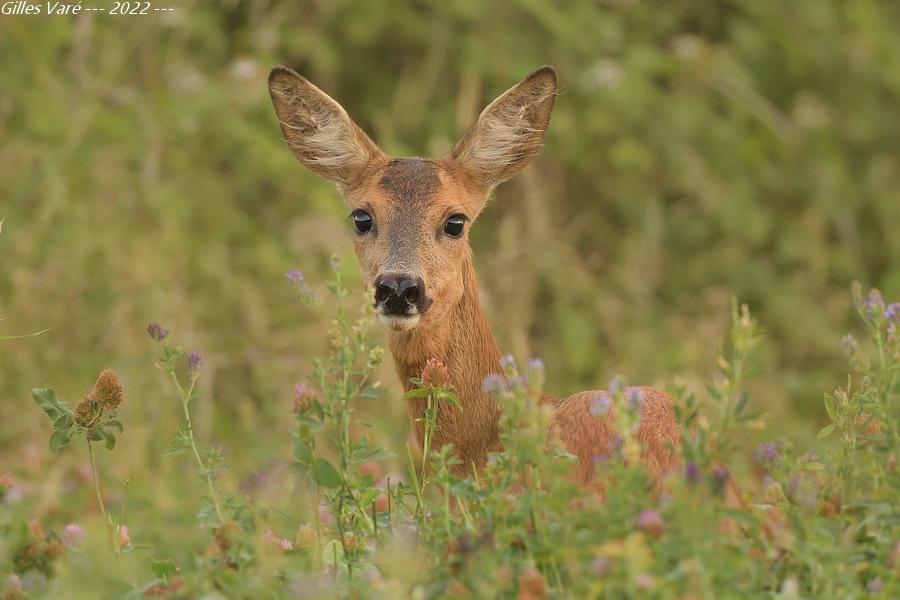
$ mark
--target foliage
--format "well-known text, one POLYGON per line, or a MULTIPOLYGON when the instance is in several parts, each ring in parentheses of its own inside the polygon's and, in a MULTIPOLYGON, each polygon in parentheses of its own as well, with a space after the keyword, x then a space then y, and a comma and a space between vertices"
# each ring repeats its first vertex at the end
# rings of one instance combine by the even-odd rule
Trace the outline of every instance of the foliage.
MULTIPOLYGON (((294 538, 278 535, 270 525, 275 507, 242 504, 231 490, 220 511, 214 469, 205 465, 194 445, 188 409, 199 372, 199 360, 170 345, 167 332, 154 323, 147 331, 162 347, 161 369, 177 382, 186 419, 182 450, 193 448, 200 476, 208 485, 220 520, 209 525, 210 509, 198 514, 199 524, 207 523, 208 547, 198 546, 192 560, 178 562, 132 542, 121 518, 115 523, 113 553, 143 548, 148 562, 136 580, 100 567, 98 573, 116 583, 121 594, 190 597, 216 590, 226 596, 317 597, 350 595, 360 597, 478 598, 691 597, 892 597, 898 593, 900 561, 900 478, 896 466, 900 418, 900 304, 886 305, 876 289, 864 299, 856 286, 853 296, 872 350, 845 340, 857 372, 845 387, 824 398, 832 422, 819 436, 840 435, 838 444, 822 453, 795 455, 788 440, 762 443, 755 453, 762 482, 761 492, 740 492, 725 464, 733 459, 735 428, 762 426, 742 385, 760 333, 746 306, 733 305, 730 355, 719 359, 719 373, 703 399, 680 393, 678 401, 685 469, 664 480, 662 493, 636 461, 641 449, 635 436, 640 400, 619 378, 609 384, 621 440, 616 454, 595 458, 595 484, 582 488, 568 474, 576 459, 547 436, 551 410, 543 398, 544 364, 534 359, 521 371, 509 355, 485 384, 503 408, 499 431, 503 450, 490 456, 485 469, 462 478, 453 475, 453 447, 426 448, 421 463, 408 454, 411 483, 385 475, 382 464, 394 454, 373 444, 356 409, 382 395, 374 376, 382 354, 369 337, 370 313, 349 320, 339 265, 334 261, 335 277, 326 303, 308 287, 299 287, 301 299, 318 310, 331 305, 331 354, 317 362, 312 378, 295 388, 293 461, 306 492, 294 538), (179 362, 186 362, 191 384, 183 389, 177 375, 179 362)), ((16 549, 7 591, 24 586, 29 594, 54 596, 73 586, 70 566, 81 561, 83 539, 70 540, 14 513, 3 525, 3 537, 16 549)), ((439 424, 436 411, 456 409, 456 399, 441 364, 432 361, 407 395, 430 398, 423 427, 432 436, 439 424)), ((59 416, 71 411, 47 390, 35 390, 35 400, 51 417, 57 435, 59 416)))

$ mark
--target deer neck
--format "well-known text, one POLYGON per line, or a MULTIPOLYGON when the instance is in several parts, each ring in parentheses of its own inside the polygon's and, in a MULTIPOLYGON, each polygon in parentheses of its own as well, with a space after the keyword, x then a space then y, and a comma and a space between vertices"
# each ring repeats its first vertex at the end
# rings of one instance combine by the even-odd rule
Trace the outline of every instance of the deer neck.
MULTIPOLYGON (((447 368, 452 386, 459 399, 459 408, 445 403, 437 409, 437 428, 431 448, 438 449, 447 443, 452 443, 456 454, 464 463, 458 467, 462 472, 470 472, 473 464, 479 468, 485 461, 488 453, 500 449, 497 427, 499 409, 495 401, 482 390, 482 381, 487 374, 499 372, 499 351, 479 299, 478 286, 471 258, 467 258, 463 268, 464 287, 462 297, 445 318, 425 329, 416 328, 408 332, 389 333, 389 347, 405 392, 411 388, 410 378, 419 376, 428 358, 439 359, 447 368)), ((427 398, 413 398, 406 401, 411 426, 421 447, 424 436, 423 416, 427 406, 427 398)))

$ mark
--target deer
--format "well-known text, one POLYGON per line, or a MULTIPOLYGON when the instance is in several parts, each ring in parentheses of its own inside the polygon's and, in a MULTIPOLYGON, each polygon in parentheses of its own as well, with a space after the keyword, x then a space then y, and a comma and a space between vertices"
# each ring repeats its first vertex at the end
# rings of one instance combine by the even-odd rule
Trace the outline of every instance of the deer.
MULTIPOLYGON (((386 332, 387 344, 403 389, 409 391, 429 360, 441 361, 460 405, 439 410, 433 447, 450 443, 460 461, 455 475, 462 476, 484 467, 490 454, 502 450, 497 430, 501 407, 482 385, 486 376, 500 372, 501 355, 481 302, 468 235, 495 187, 521 171, 540 150, 558 94, 556 70, 548 65, 537 69, 490 103, 447 155, 435 159, 389 156, 354 122, 340 104, 295 71, 279 65, 271 70, 268 80, 269 92, 284 139, 299 162, 337 186, 349 211, 362 280, 374 291, 375 314, 386 332)), ((563 447, 578 458, 573 474, 582 484, 591 482, 596 456, 610 456, 621 439, 614 427, 615 405, 601 417, 591 413, 595 399, 610 392, 590 389, 564 398, 547 400, 553 411, 548 436, 556 436, 563 447)), ((682 437, 669 394, 651 387, 636 387, 625 390, 642 398, 636 436, 641 445, 640 460, 655 482, 681 467, 677 448, 682 437)), ((423 442, 425 398, 408 400, 408 416, 420 448, 423 442)))

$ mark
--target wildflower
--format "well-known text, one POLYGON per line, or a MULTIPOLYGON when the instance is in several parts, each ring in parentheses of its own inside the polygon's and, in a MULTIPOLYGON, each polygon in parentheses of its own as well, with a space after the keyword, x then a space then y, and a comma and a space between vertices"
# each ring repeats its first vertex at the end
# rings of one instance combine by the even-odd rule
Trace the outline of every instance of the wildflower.
POLYGON ((691 462, 686 465, 685 468, 684 476, 687 481, 693 484, 699 483, 701 476, 701 471, 699 467, 696 463, 691 462))
POLYGON ((713 476, 714 489, 717 493, 721 493, 724 489, 731 475, 727 468, 718 465, 713 468, 712 474, 713 476))
POLYGON ((595 396, 592 402, 590 410, 591 415, 597 417, 602 417, 607 414, 611 406, 611 400, 608 394, 604 392, 601 392, 595 396))
POLYGON ((421 376, 422 386, 428 388, 446 388, 449 383, 449 374, 445 365, 439 360, 435 358, 429 358, 425 366, 422 371, 421 376))
POLYGON ((63 539, 68 546, 77 548, 82 546, 86 538, 86 534, 83 528, 79 525, 75 523, 70 523, 65 526, 63 533, 63 539))
POLYGON ((492 373, 484 377, 482 384, 482 390, 486 393, 502 393, 507 391, 507 380, 503 375, 492 373))
POLYGON ((883 298, 880 292, 877 288, 872 288, 870 291, 865 303, 865 311, 867 316, 871 318, 877 315, 881 315, 885 310, 885 306, 883 298))
POLYGON ((337 272, 340 268, 341 263, 339 257, 336 255, 332 255, 329 260, 329 265, 332 270, 333 271, 337 272))
POLYGON ((502 356, 499 360, 499 364, 501 368, 505 369, 515 365, 515 360, 513 356, 508 354, 502 356))
POLYGON ((758 445, 754 452, 754 459, 760 467, 765 467, 773 463, 778 459, 779 455, 775 442, 765 442, 758 445))
POLYGON ((526 372, 527 378, 530 384, 539 390, 543 388, 545 380, 545 366, 543 360, 539 358, 531 358, 526 365, 526 372))
POLYGON ((150 338, 157 342, 163 341, 167 336, 169 332, 161 327, 159 323, 154 322, 147 325, 147 332, 150 338))
POLYGON ((644 392, 637 388, 628 388, 626 394, 627 405, 630 410, 638 410, 640 407, 644 399, 644 392))
POLYGON ((645 573, 640 575, 636 577, 635 582, 636 587, 641 590, 648 590, 653 587, 655 582, 653 577, 650 575, 645 573))
POLYGON ((294 387, 294 396, 293 411, 295 415, 299 415, 305 412, 311 405, 313 401, 317 399, 318 394, 314 388, 303 383, 297 383, 294 387))
POLYGON ((387 495, 381 492, 376 498, 374 503, 374 507, 375 511, 381 513, 388 512, 390 505, 389 499, 387 495))
POLYGON ((616 395, 623 391, 625 387, 624 379, 620 376, 616 375, 609 381, 608 385, 608 389, 611 394, 616 395))
POLYGON ((272 549, 279 549, 285 551, 293 550, 293 544, 288 540, 279 537, 270 529, 268 529, 262 534, 261 539, 263 544, 272 549))
POLYGON ((869 581, 866 589, 869 594, 876 594, 880 593, 883 589, 884 585, 883 581, 880 577, 876 577, 869 581))
POLYGON ((5 472, 0 478, 0 486, 8 490, 17 486, 15 480, 10 472, 5 472))
POLYGON ((130 547, 131 543, 127 526, 122 525, 118 527, 118 543, 120 548, 125 548, 130 547))
POLYGON ((84 397, 80 403, 76 406, 75 415, 75 421, 78 425, 87 429, 95 425, 102 412, 102 407, 95 399, 93 392, 84 397))
POLYGON ((100 373, 96 381, 93 392, 96 401, 107 409, 112 410, 118 407, 123 398, 123 390, 118 377, 114 371, 107 369, 100 373))
POLYGON ((645 509, 640 512, 636 518, 635 523, 638 528, 647 532, 656 537, 658 537, 663 533, 664 525, 661 515, 657 511, 650 509, 645 509))
POLYGON ((591 567, 591 573, 596 577, 602 577, 607 571, 609 567, 609 560, 605 556, 597 554, 592 562, 591 567))
POLYGON ((194 351, 189 354, 187 361, 189 373, 190 377, 195 377, 199 374, 199 370, 203 363, 203 359, 201 353, 194 351))
POLYGON ((882 314, 885 319, 890 322, 900 321, 900 302, 894 302, 887 306, 882 314))
POLYGON ((285 275, 288 280, 290 285, 301 298, 310 301, 314 300, 316 296, 315 292, 312 288, 306 281, 302 273, 296 270, 290 270, 285 275))

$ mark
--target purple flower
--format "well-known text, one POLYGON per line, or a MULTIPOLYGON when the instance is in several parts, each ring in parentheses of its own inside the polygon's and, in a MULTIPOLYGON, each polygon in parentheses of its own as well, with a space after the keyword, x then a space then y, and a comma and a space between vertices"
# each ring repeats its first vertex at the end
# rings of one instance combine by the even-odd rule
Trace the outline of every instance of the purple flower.
POLYGON ((686 480, 691 483, 695 484, 700 481, 701 475, 701 471, 699 467, 696 463, 691 462, 686 465, 684 475, 686 480))
POLYGON ((330 268, 334 271, 339 271, 341 263, 339 257, 336 255, 332 255, 329 261, 330 268))
POLYGON ((608 384, 608 388, 609 392, 615 395, 623 391, 625 387, 625 383, 623 378, 617 375, 610 380, 608 384))
POLYGON ((285 275, 291 286, 300 297, 309 300, 313 300, 316 296, 315 292, 312 288, 306 281, 302 273, 297 270, 290 270, 285 275))
POLYGON ((293 284, 298 285, 303 284, 305 281, 303 274, 297 270, 289 270, 285 275, 289 282, 293 284))
POLYGON ((503 375, 492 373, 484 377, 482 384, 482 390, 486 393, 499 393, 507 391, 507 383, 506 379, 503 375))
POLYGON ((499 360, 499 364, 501 368, 505 371, 507 369, 515 366, 515 360, 513 356, 508 354, 502 356, 499 360))
POLYGON ((609 455, 603 452, 599 452, 592 455, 592 461, 595 465, 604 463, 609 460, 609 455))
POLYGON ((640 407, 644 399, 644 392, 637 388, 628 388, 626 392, 626 397, 628 408, 631 410, 638 410, 640 407))
POLYGON ((155 341, 159 342, 165 339, 169 332, 160 326, 159 323, 154 322, 147 325, 147 332, 150 338, 155 341))
POLYGON ((900 321, 900 302, 894 302, 886 307, 883 313, 883 317, 887 320, 891 322, 900 321))
POLYGON ((607 571, 609 567, 609 560, 605 556, 601 555, 597 555, 592 562, 591 569, 591 573, 596 577, 602 577, 607 571))
POLYGON ((63 533, 63 538, 66 544, 71 547, 81 547, 85 540, 86 535, 84 529, 79 525, 75 523, 70 523, 65 526, 63 533))
POLYGON ((871 318, 884 312, 885 306, 883 298, 880 292, 877 288, 872 288, 869 293, 868 297, 865 302, 865 311, 867 316, 871 318))
POLYGON ((880 577, 876 577, 869 581, 866 589, 869 594, 877 594, 882 591, 884 586, 883 581, 880 577))
POLYGON ((640 529, 656 534, 661 533, 664 526, 662 517, 656 510, 646 509, 640 512, 636 518, 635 525, 640 529))
POLYGON ((530 379, 543 379, 545 369, 545 365, 542 359, 538 358, 531 358, 526 365, 526 369, 530 379))
POLYGON ((199 370, 203 363, 203 359, 201 353, 194 351, 189 354, 187 361, 189 373, 192 378, 198 374, 199 370))
POLYGON ((754 452, 754 458, 758 465, 764 467, 769 465, 777 460, 779 456, 778 450, 774 442, 765 442, 758 445, 754 452))
POLYGON ((611 405, 611 400, 608 394, 604 392, 600 392, 593 399, 590 410, 591 415, 597 417, 603 417, 609 412, 611 405))
POLYGON ((715 492, 720 493, 724 490, 727 483, 731 476, 731 475, 727 468, 720 466, 714 467, 712 472, 715 492))

